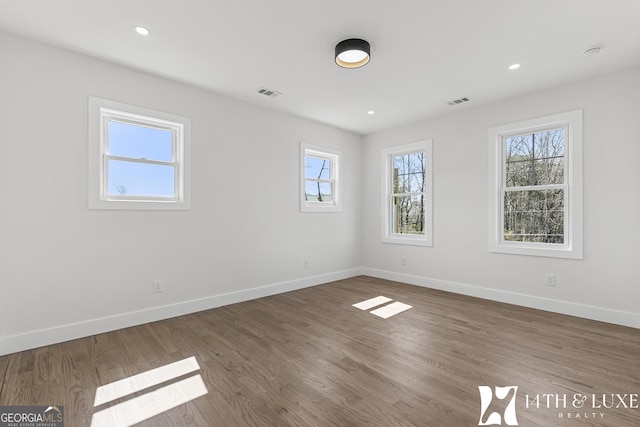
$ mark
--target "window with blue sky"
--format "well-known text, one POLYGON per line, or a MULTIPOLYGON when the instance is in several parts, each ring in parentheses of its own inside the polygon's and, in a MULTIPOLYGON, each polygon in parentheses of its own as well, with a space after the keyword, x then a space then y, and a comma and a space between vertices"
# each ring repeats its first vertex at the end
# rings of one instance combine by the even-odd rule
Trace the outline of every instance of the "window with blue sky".
POLYGON ((190 120, 184 117, 97 98, 90 98, 90 142, 89 152, 90 158, 90 182, 89 207, 95 209, 176 209, 180 210, 189 209, 189 178, 190 120))
POLYGON ((301 212, 339 212, 341 209, 340 180, 340 161, 341 153, 338 151, 302 143, 301 146, 301 212))
POLYGON ((171 198, 175 197, 176 172, 174 134, 173 130, 109 119, 107 123, 108 143, 106 157, 107 180, 108 184, 106 189, 108 195, 126 195, 167 197, 171 198))

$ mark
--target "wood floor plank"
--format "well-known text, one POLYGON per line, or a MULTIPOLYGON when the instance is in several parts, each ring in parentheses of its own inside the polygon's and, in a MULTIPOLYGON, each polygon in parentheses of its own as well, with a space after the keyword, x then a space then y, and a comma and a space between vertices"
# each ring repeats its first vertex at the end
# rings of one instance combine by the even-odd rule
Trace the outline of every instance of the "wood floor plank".
MULTIPOLYGON (((279 426, 477 426, 481 417, 479 386, 519 386, 515 399, 520 426, 640 426, 640 408, 604 408, 602 418, 592 410, 571 407, 571 400, 575 394, 613 398, 640 393, 640 330, 612 325, 363 276, 121 330, 0 357, 0 405, 64 405, 67 426, 89 426, 93 414, 188 378, 187 374, 93 408, 93 401, 97 387, 195 356, 207 394, 141 422, 138 426, 279 426), (352 305, 381 295, 414 307, 385 320, 352 305), (568 397, 568 408, 526 407, 527 400, 543 394, 568 397)), ((488 411, 503 412, 507 402, 494 398, 488 411)))

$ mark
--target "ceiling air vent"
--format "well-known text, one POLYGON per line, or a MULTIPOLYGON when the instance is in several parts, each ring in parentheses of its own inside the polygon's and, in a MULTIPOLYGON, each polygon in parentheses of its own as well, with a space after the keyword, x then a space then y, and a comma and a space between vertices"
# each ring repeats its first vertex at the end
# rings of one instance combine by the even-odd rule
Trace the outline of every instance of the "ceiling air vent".
POLYGON ((258 90, 258 93, 266 96, 274 98, 280 95, 282 95, 282 93, 271 89, 266 88, 262 88, 258 90))
POLYGON ((471 100, 467 97, 463 97, 463 98, 456 99, 451 101, 448 101, 447 104, 452 106, 456 105, 470 101, 471 100))

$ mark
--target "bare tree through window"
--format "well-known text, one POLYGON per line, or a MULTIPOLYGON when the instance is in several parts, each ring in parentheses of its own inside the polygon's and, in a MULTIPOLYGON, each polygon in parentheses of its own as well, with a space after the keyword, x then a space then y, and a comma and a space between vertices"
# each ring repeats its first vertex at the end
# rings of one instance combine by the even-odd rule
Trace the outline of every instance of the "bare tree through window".
POLYGON ((565 236, 565 128, 555 129, 507 137, 504 141, 505 159, 503 200, 504 214, 504 240, 510 241, 563 244, 565 236))
POLYGON ((392 196, 393 202, 393 232, 399 234, 425 234, 425 187, 426 165, 425 151, 416 152, 393 156, 393 192, 392 196))
POLYGON ((307 155, 305 158, 305 191, 304 193, 305 201, 309 201, 323 203, 333 203, 333 187, 332 172, 333 162, 329 159, 318 156, 307 155))

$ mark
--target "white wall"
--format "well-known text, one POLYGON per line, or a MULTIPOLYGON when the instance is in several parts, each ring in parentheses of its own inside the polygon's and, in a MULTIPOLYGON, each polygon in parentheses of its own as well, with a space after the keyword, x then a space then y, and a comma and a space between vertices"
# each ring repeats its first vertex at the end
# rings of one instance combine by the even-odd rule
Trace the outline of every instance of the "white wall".
POLYGON ((240 102, 182 84, 6 34, 0 33, 0 51, 3 55, 0 70, 0 195, 0 354, 122 327, 359 274, 361 263, 361 137, 309 121, 240 102), (192 210, 184 212, 105 211, 87 210, 87 99, 90 95, 191 117, 192 121, 192 210), (301 141, 343 151, 343 213, 299 213, 299 145, 301 141), (151 281, 164 280, 165 292, 152 294, 151 281), (311 261, 310 269, 302 268, 305 257, 311 261))
POLYGON ((0 350, 2 354, 356 275, 363 271, 371 275, 607 321, 640 327, 640 249, 640 166, 640 68, 634 68, 485 106, 481 106, 363 138, 309 121, 253 106, 179 83, 34 42, 0 33, 0 130, 0 350), (491 126, 576 109, 584 109, 585 260, 568 260, 487 253, 488 174, 487 130, 491 126), (87 210, 87 97, 91 95, 187 116, 193 120, 192 209, 186 212, 94 211, 87 210), (380 152, 382 148, 429 138, 434 140, 434 244, 433 248, 381 244, 381 201, 380 152), (299 141, 343 151, 343 213, 299 214, 299 141), (165 292, 151 294, 151 281, 164 280, 165 292), (543 286, 546 273, 557 275, 556 288, 543 286), (311 259, 311 269, 303 269, 304 258, 311 259))
POLYGON ((363 235, 363 259, 366 274, 554 311, 640 327, 640 169, 640 68, 636 67, 595 78, 572 83, 502 102, 461 111, 439 118, 368 136, 363 141, 363 209, 365 213, 363 235), (584 260, 571 260, 489 253, 487 249, 488 197, 488 127, 566 111, 584 109, 584 260), (382 148, 433 137, 434 151, 434 246, 430 248, 384 244, 380 242, 381 230, 380 153, 382 148), (546 273, 557 275, 557 287, 544 286, 546 273), (407 257, 407 266, 401 266, 400 257, 407 257))

